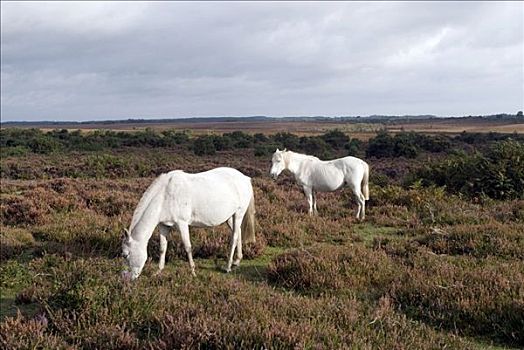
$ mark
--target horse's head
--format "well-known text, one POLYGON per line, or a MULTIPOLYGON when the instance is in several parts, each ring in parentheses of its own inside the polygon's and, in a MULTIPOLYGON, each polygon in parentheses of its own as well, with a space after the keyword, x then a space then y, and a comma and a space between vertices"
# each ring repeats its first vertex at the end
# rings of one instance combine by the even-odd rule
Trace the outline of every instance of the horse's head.
POLYGON ((122 255, 126 261, 129 268, 129 270, 123 272, 122 276, 127 279, 128 277, 132 280, 136 279, 140 274, 142 270, 147 259, 147 245, 132 238, 130 232, 126 229, 123 235, 122 240, 122 255))
POLYGON ((272 178, 276 180, 279 175, 286 167, 284 156, 286 149, 282 150, 281 152, 278 148, 275 152, 272 157, 272 166, 270 170, 270 175, 272 178))

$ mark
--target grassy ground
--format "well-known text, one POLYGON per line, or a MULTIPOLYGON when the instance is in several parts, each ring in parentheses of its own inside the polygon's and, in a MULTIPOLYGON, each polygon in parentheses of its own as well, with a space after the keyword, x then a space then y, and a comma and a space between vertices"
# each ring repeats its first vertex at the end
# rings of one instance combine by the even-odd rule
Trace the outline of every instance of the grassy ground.
MULTIPOLYGON (((266 177, 268 163, 263 160, 222 155, 202 158, 181 154, 171 157, 151 151, 147 156, 151 163, 143 163, 137 168, 130 166, 128 176, 115 180, 81 167, 76 171, 86 174, 78 178, 53 176, 50 158, 42 156, 32 167, 34 174, 46 174, 47 179, 25 180, 2 179, 1 198, 1 304, 0 345, 4 348, 157 348, 272 348, 437 349, 444 348, 499 349, 524 347, 524 201, 468 200, 436 189, 404 188, 392 183, 372 187, 366 220, 360 223, 353 218, 356 208, 347 191, 319 195, 319 216, 308 217, 303 195, 287 174, 275 182, 266 177), (135 283, 125 283, 118 277, 124 263, 120 257, 120 234, 129 224, 133 208, 153 178, 139 175, 144 167, 190 168, 194 172, 210 168, 219 163, 240 167, 252 174, 257 202, 257 243, 245 246, 245 259, 230 275, 223 272, 228 241, 228 230, 222 226, 215 229, 192 229, 191 233, 198 277, 192 278, 177 233, 170 238, 166 269, 157 277, 158 239, 154 234, 149 246, 150 258, 142 275, 135 283)), ((66 155, 58 162, 53 158, 52 167, 67 167, 79 159, 79 155, 66 155)), ((142 159, 144 154, 128 154, 129 159, 142 159)))

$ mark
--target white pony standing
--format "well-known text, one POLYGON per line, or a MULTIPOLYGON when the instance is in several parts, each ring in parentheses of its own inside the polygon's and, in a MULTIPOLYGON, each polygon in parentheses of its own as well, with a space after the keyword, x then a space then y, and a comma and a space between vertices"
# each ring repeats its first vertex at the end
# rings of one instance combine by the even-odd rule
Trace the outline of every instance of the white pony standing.
POLYGON ((369 200, 369 190, 368 186, 369 170, 368 164, 364 161, 358 158, 349 156, 342 158, 327 161, 323 161, 316 157, 285 150, 281 151, 277 149, 272 158, 272 166, 269 174, 276 180, 278 176, 283 170, 287 169, 294 175, 297 182, 302 187, 309 204, 309 214, 317 213, 316 197, 315 192, 332 192, 346 185, 351 189, 358 203, 358 209, 356 217, 362 221, 365 217, 365 200, 369 200))
POLYGON ((187 254, 192 274, 195 275, 195 267, 192 256, 189 230, 189 226, 206 227, 216 226, 226 222, 232 230, 230 253, 226 271, 230 273, 232 265, 238 265, 242 258, 242 233, 246 242, 254 241, 255 213, 253 189, 251 183, 251 179, 235 169, 223 167, 200 173, 190 174, 179 170, 160 175, 149 187, 143 195, 135 209, 129 230, 125 230, 122 245, 122 255, 126 259, 130 270, 123 273, 124 278, 136 279, 140 274, 147 259, 147 245, 155 228, 160 224, 160 249, 159 272, 164 268, 167 245, 167 236, 171 227, 176 227, 180 233, 183 244, 187 254), (233 255, 236 247, 237 254, 236 259, 233 263, 233 255))

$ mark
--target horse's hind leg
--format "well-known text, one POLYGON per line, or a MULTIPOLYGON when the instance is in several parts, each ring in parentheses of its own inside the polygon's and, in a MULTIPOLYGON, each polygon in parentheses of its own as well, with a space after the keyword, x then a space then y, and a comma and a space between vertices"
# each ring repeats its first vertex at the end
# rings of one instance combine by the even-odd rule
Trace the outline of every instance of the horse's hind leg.
POLYGON ((233 257, 235 250, 235 249, 239 242, 239 237, 241 234, 241 227, 242 217, 237 213, 236 212, 233 216, 233 230, 231 240, 230 252, 228 262, 226 269, 226 272, 230 272, 233 264, 233 257))
POLYGON ((309 207, 309 214, 312 215, 313 215, 313 191, 311 187, 305 186, 304 185, 303 190, 305 195, 308 201, 309 207))
MULTIPOLYGON (((233 266, 238 266, 243 257, 242 246, 242 236, 241 233, 238 237, 238 241, 236 247, 237 252, 237 256, 235 260, 233 262, 233 266)), ((227 224, 231 230, 233 236, 234 226, 233 221, 234 223, 233 216, 227 220, 227 224)))
POLYGON ((358 206, 356 217, 357 219, 362 220, 365 218, 365 198, 361 191, 361 187, 359 183, 350 183, 348 184, 354 195, 357 202, 358 206))
POLYGON ((315 215, 318 215, 317 204, 317 196, 314 190, 312 190, 313 207, 313 211, 315 215))
POLYGON ((360 205, 359 203, 360 210, 360 214, 359 216, 360 220, 364 220, 365 218, 365 196, 361 193, 360 192, 359 197, 360 205))
POLYGON ((240 262, 241 261, 243 257, 242 246, 242 234, 239 234, 238 237, 236 245, 236 258, 233 262, 233 266, 239 266, 240 262))
POLYGON ((192 251, 189 233, 189 227, 187 223, 177 223, 178 227, 185 250, 187 254, 189 263, 191 270, 192 275, 196 277, 195 270, 195 265, 192 256, 192 251))
POLYGON ((168 243, 167 238, 168 233, 169 235, 169 227, 162 225, 159 226, 160 240, 160 252, 159 265, 159 269, 158 273, 159 273, 164 269, 165 265, 165 259, 167 248, 168 243))

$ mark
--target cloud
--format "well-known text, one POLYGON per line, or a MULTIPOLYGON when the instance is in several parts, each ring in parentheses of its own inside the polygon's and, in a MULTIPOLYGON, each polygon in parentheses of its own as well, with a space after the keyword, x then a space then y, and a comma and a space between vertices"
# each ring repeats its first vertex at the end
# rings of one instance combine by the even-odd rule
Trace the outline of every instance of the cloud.
POLYGON ((330 115, 417 114, 461 115, 512 112, 523 108, 523 37, 524 7, 521 3, 457 2, 374 2, 370 3, 350 2, 193 2, 2 2, 2 35, 1 39, 2 73, 1 111, 3 120, 84 120, 139 117, 153 118, 166 117, 234 115, 330 115))

